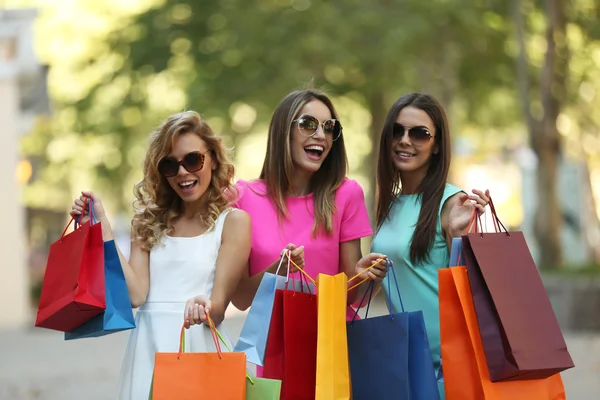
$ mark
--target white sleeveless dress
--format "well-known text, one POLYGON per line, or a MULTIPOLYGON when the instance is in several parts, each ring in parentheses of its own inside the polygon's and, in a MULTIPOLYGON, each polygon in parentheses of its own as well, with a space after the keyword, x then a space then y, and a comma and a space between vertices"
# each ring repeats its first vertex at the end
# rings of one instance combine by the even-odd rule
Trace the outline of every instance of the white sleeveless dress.
MULTIPOLYGON (((199 295, 210 296, 212 291, 218 252, 221 244, 221 236, 226 216, 230 210, 226 210, 217 218, 215 229, 195 237, 165 237, 150 251, 150 285, 148 297, 144 305, 138 309, 136 316, 136 328, 131 332, 125 353, 118 385, 118 400, 148 400, 152 377, 156 352, 178 352, 180 331, 184 320, 185 303, 189 298, 199 295)), ((202 324, 193 326, 186 332, 186 352, 217 352, 208 326, 202 324)), ((219 331, 232 344, 222 326, 218 326, 219 331)))

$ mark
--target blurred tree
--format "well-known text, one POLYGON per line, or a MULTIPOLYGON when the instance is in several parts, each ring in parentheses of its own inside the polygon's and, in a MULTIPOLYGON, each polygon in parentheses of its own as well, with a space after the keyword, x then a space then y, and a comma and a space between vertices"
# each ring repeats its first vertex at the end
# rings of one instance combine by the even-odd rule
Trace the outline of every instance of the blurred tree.
POLYGON ((536 179, 538 198, 542 201, 538 201, 535 218, 535 234, 540 250, 540 258, 539 263, 545 267, 556 268, 562 266, 562 242, 561 238, 563 219, 557 193, 559 167, 564 156, 562 141, 557 124, 562 111, 569 102, 568 92, 569 52, 566 33, 567 21, 567 2, 563 0, 544 0, 543 5, 545 20, 545 55, 543 64, 539 69, 541 76, 539 80, 539 96, 533 96, 541 100, 541 115, 535 116, 532 107, 532 84, 530 80, 530 66, 528 50, 526 44, 528 28, 523 16, 525 12, 530 13, 535 5, 522 0, 514 0, 513 5, 514 18, 519 48, 519 54, 517 58, 518 76, 518 84, 523 112, 529 130, 530 144, 538 158, 538 166, 536 170, 536 179))
MULTIPOLYGON (((118 57, 123 66, 103 77, 82 100, 74 103, 77 114, 77 131, 117 132, 123 154, 139 136, 131 134, 136 124, 126 124, 126 115, 135 114, 151 119, 156 115, 152 103, 160 102, 161 92, 153 89, 161 85, 180 88, 185 94, 185 100, 172 103, 172 111, 185 107, 202 110, 236 146, 254 124, 268 120, 274 107, 287 92, 308 84, 328 89, 332 94, 352 96, 370 112, 372 119, 370 137, 375 148, 387 109, 399 95, 413 90, 430 92, 439 97, 450 111, 458 98, 465 117, 475 121, 489 117, 489 104, 494 88, 501 87, 514 78, 510 57, 503 46, 511 26, 505 22, 505 7, 501 1, 473 2, 462 0, 452 2, 408 0, 400 4, 383 0, 351 0, 341 3, 312 3, 308 0, 281 1, 271 0, 225 0, 218 2, 200 3, 189 0, 164 0, 112 33, 108 43, 111 57, 118 57), (124 82, 131 88, 116 101, 99 111, 99 100, 110 86, 124 82), (108 117, 99 119, 98 112, 108 117)), ((362 162, 362 173, 374 182, 375 155, 362 162)), ((103 62, 107 53, 90 56, 89 65, 103 62)), ((124 163, 112 173, 125 176, 131 165, 124 163)), ((116 179, 108 170, 100 169, 109 179, 116 179)), ((511 118, 500 118, 496 122, 506 124, 511 118)), ((346 134, 368 134, 359 131, 346 134)))
MULTIPOLYGON (((192 108, 200 111, 217 131, 228 138, 229 144, 237 147, 257 130, 264 131, 274 108, 287 92, 308 85, 325 88, 354 113, 349 119, 369 119, 357 125, 365 131, 344 130, 347 137, 365 136, 359 157, 353 157, 353 166, 360 165, 360 174, 369 180, 368 201, 371 206, 373 198, 375 153, 385 114, 395 99, 408 91, 424 91, 436 95, 447 108, 455 136, 467 133, 478 153, 498 151, 521 133, 523 114, 527 119, 533 145, 543 165, 557 161, 548 151, 561 145, 555 123, 565 120, 560 107, 582 125, 587 121, 588 127, 582 138, 596 137, 600 119, 592 110, 598 107, 600 86, 599 55, 597 19, 598 7, 592 0, 579 0, 573 4, 574 22, 566 29, 564 19, 555 18, 551 31, 559 33, 543 76, 539 72, 544 64, 544 11, 538 3, 528 3, 528 9, 499 0, 407 0, 399 3, 388 0, 350 0, 335 3, 306 0, 222 0, 202 3, 189 0, 149 0, 130 2, 90 0, 54 8, 44 27, 51 39, 42 51, 63 51, 52 69, 57 118, 24 142, 25 151, 36 155, 36 164, 42 169, 29 195, 32 202, 42 198, 38 193, 52 193, 55 204, 65 204, 59 193, 68 181, 83 187, 90 186, 83 172, 92 168, 99 180, 91 183, 121 209, 130 201, 132 183, 138 179, 148 133, 166 114, 192 108), (582 33, 577 55, 577 86, 558 87, 566 78, 566 33, 577 40, 577 31, 582 33), (522 108, 515 99, 518 95, 527 100, 522 108), (514 35, 514 24, 521 27, 522 34, 514 35), (61 18, 70 23, 55 24, 61 18), (369 113, 349 105, 357 104, 369 113)), ((550 243, 557 237, 538 228, 539 243, 550 243)), ((549 202, 546 213, 555 215, 557 204, 549 202)), ((546 178, 554 176, 550 165, 546 178)))

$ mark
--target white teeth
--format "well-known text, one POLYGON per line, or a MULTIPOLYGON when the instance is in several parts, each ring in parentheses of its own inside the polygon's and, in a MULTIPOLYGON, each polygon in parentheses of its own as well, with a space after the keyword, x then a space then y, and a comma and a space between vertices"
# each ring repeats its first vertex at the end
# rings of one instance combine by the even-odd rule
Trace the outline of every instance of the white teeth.
POLYGON ((409 153, 403 152, 398 152, 397 154, 404 157, 413 157, 414 155, 409 153))
POLYGON ((323 152, 324 151, 324 147, 322 146, 316 145, 313 145, 305 147, 305 150, 314 150, 323 152))
POLYGON ((185 182, 179 183, 179 186, 184 187, 188 187, 194 184, 196 182, 194 181, 189 181, 185 182))

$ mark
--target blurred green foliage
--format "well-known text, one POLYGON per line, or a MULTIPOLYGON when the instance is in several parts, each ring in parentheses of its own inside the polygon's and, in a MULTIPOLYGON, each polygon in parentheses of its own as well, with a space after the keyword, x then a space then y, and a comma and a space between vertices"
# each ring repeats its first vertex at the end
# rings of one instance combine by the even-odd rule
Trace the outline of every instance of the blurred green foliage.
MULTIPOLYGON (((23 140, 23 152, 34 164, 34 175, 24 194, 28 206, 64 209, 81 188, 92 188, 101 193, 111 210, 130 212, 131 188, 141 177, 140 169, 150 131, 169 114, 186 109, 197 109, 234 149, 239 174, 257 174, 264 151, 266 129, 274 107, 289 91, 309 85, 327 90, 333 95, 344 120, 352 172, 372 195, 375 157, 371 155, 386 111, 397 97, 409 91, 431 92, 443 102, 450 116, 454 138, 464 138, 474 150, 464 162, 478 161, 528 142, 518 85, 517 66, 518 46, 515 30, 515 7, 519 7, 524 20, 529 99, 533 116, 539 119, 543 111, 539 85, 546 49, 544 0, 460 0, 350 0, 331 2, 308 0, 153 0, 125 1, 68 0, 43 4, 36 28, 37 51, 43 61, 51 65, 49 85, 54 107, 53 118, 40 121, 34 132, 23 140)), ((596 0, 576 0, 566 3, 569 70, 565 101, 558 123, 566 157, 588 160, 591 170, 600 168, 600 95, 600 7, 596 0)))

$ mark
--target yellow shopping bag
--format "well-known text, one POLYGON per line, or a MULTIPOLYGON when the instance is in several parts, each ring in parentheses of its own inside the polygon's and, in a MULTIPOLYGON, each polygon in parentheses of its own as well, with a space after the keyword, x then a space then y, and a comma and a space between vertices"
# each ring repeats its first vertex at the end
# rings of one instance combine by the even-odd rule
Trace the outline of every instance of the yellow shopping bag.
POLYGON ((316 400, 350 399, 351 395, 346 326, 346 320, 348 280, 346 274, 341 273, 334 276, 318 274, 317 281, 318 325, 317 348, 316 389, 316 400))

